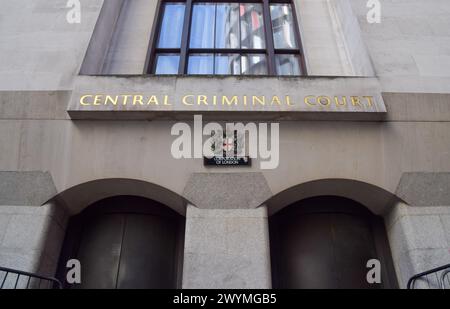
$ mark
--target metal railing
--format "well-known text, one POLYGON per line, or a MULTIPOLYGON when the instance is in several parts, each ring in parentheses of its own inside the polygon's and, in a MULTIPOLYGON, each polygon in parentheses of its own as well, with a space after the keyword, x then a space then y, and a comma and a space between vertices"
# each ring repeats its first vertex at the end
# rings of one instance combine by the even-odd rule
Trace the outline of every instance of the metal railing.
POLYGON ((17 270, 1 267, 0 268, 0 289, 62 289, 62 285, 60 281, 54 278, 32 273, 17 270))
POLYGON ((447 264, 415 275, 411 277, 408 281, 407 285, 407 289, 416 289, 416 283, 420 282, 420 288, 437 289, 450 289, 450 264, 447 264))

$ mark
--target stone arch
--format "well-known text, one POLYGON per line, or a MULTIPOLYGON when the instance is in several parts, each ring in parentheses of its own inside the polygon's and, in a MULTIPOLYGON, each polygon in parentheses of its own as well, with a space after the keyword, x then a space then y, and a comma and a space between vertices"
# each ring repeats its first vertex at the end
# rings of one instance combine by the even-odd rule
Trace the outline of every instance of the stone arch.
POLYGON ((383 188, 361 181, 349 179, 332 179, 330 178, 311 181, 296 185, 282 191, 267 200, 265 204, 268 208, 269 215, 273 215, 282 209, 298 201, 317 196, 334 196, 341 197, 353 200, 363 205, 376 215, 384 215, 397 203, 402 201, 399 197, 383 188))
POLYGON ((139 288, 172 288, 181 287, 185 229, 185 204, 183 200, 167 189, 144 182, 126 179, 113 181, 109 179, 82 184, 71 188, 56 198, 68 200, 69 213, 65 230, 61 235, 61 248, 58 260, 57 276, 66 288, 114 288, 118 289, 139 288), (73 259, 80 261, 82 282, 77 285, 65 281, 67 270, 67 262, 73 259))
POLYGON ((110 178, 106 179, 99 179, 79 184, 71 187, 57 194, 52 200, 58 204, 64 205, 67 209, 70 215, 75 215, 79 213, 89 206, 98 201, 111 197, 124 195, 142 197, 158 202, 172 209, 181 215, 185 216, 186 210, 187 200, 178 194, 168 189, 153 183, 135 179, 117 178, 110 178))

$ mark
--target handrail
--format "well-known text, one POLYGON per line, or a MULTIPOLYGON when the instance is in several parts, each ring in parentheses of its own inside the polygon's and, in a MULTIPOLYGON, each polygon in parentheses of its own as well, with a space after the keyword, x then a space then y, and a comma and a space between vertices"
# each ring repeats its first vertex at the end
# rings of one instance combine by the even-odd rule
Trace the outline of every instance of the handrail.
POLYGON ((58 279, 37 274, 18 270, 2 267, 0 267, 0 289, 4 289, 7 278, 10 273, 16 275, 14 286, 14 289, 17 289, 18 287, 19 280, 21 276, 28 277, 27 283, 25 289, 29 289, 31 281, 34 279, 38 280, 37 288, 40 289, 42 281, 49 283, 50 288, 53 288, 62 289, 62 284, 58 279), (6 273, 5 274, 2 280, 2 273, 6 273))
MULTIPOLYGON (((449 273, 450 275, 450 269, 448 269, 444 271, 441 275, 441 288, 444 289, 445 289, 445 278, 446 278, 449 273)), ((449 287, 450 285, 450 278, 447 278, 447 279, 449 282, 449 287)))
POLYGON ((411 277, 408 281, 407 285, 407 289, 414 289, 414 285, 415 281, 430 274, 436 273, 440 271, 444 271, 442 275, 440 280, 438 280, 442 289, 445 289, 445 281, 444 281, 447 274, 450 273, 450 264, 447 264, 442 266, 435 268, 429 270, 415 275, 411 277))

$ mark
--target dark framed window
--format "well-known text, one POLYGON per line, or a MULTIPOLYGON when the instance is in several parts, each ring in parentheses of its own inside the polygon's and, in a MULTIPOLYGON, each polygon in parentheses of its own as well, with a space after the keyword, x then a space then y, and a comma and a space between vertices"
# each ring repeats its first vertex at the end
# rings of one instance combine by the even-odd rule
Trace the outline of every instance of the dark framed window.
POLYGON ((151 62, 147 73, 161 75, 169 74, 210 75, 264 75, 293 76, 306 75, 305 63, 294 5, 291 0, 229 0, 225 1, 217 0, 161 0, 159 4, 159 15, 150 55, 151 62))

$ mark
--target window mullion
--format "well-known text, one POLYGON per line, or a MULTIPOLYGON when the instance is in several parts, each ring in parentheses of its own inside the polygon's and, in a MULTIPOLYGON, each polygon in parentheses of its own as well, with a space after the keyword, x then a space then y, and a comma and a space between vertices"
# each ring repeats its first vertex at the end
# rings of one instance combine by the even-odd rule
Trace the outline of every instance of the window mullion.
POLYGON ((217 74, 216 73, 216 55, 215 51, 217 46, 216 45, 216 36, 217 18, 217 4, 214 4, 214 22, 213 39, 213 45, 214 53, 212 54, 213 60, 213 66, 212 71, 213 69, 213 75, 217 74))
POLYGON ((276 75, 275 62, 275 54, 273 36, 272 24, 271 20, 270 11, 270 5, 269 0, 263 0, 263 15, 265 28, 266 42, 267 53, 268 68, 269 75, 276 75))
POLYGON ((192 11, 192 4, 193 0, 188 0, 186 1, 185 12, 183 30, 182 36, 180 57, 179 70, 178 74, 186 74, 187 66, 188 49, 189 41, 190 27, 192 11))

